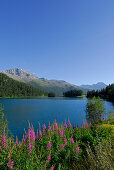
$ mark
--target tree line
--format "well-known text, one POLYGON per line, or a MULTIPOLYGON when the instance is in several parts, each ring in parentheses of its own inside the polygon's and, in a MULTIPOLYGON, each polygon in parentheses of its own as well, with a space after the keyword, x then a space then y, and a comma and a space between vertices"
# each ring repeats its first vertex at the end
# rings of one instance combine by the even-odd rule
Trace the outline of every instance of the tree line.
POLYGON ((82 90, 77 90, 73 89, 75 90, 71 90, 63 93, 63 96, 66 97, 73 97, 82 96, 83 93, 82 90))
POLYGON ((109 84, 106 88, 98 91, 99 90, 95 91, 96 90, 88 91, 87 93, 87 97, 90 98, 96 96, 94 97, 98 97, 98 96, 104 99, 108 100, 112 102, 114 102, 114 84, 109 85, 111 84, 109 84))
POLYGON ((47 96, 48 94, 48 93, 44 91, 31 86, 13 79, 2 73, 0 73, 0 97, 20 97, 35 96, 47 96))

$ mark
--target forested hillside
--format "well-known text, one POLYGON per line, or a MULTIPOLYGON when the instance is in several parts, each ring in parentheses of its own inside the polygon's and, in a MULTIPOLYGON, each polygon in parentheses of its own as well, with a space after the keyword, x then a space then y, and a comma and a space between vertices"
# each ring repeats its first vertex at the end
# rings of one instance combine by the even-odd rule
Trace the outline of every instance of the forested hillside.
POLYGON ((94 97, 92 96, 98 97, 99 96, 100 97, 108 100, 114 102, 114 84, 112 84, 106 87, 106 88, 99 91, 97 90, 98 91, 92 90, 93 91, 88 91, 87 96, 88 97, 94 97))
POLYGON ((87 91, 90 89, 83 88, 69 83, 63 80, 49 80, 44 78, 40 78, 36 76, 28 71, 23 70, 23 69, 16 68, 14 69, 10 69, 3 72, 4 73, 15 80, 17 80, 21 82, 23 82, 32 86, 39 89, 43 90, 47 92, 53 92, 57 95, 55 96, 62 96, 64 92, 71 90, 82 90, 84 94, 87 94, 87 91))
POLYGON ((26 84, 22 82, 20 82, 8 77, 8 76, 2 73, 0 73, 0 97, 18 97, 33 96, 43 96, 48 94, 42 90, 39 89, 26 84))

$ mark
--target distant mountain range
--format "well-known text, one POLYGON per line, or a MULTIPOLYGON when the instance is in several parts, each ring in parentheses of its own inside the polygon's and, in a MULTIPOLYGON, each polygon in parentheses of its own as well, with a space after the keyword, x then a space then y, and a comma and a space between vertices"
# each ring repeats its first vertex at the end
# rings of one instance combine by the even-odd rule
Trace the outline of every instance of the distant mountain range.
POLYGON ((79 87, 86 88, 87 88, 91 90, 93 89, 96 90, 100 90, 104 88, 106 88, 107 85, 106 84, 102 82, 98 82, 97 84, 87 85, 82 85, 79 87))
POLYGON ((10 69, 2 72, 5 74, 14 79, 28 84, 45 91, 50 92, 55 92, 57 96, 62 96, 63 94, 63 92, 65 92, 69 90, 77 89, 81 89, 82 90, 84 94, 86 94, 88 90, 95 89, 95 90, 98 89, 104 88, 107 86, 103 83, 98 83, 95 85, 87 85, 77 86, 69 83, 63 80, 48 80, 44 78, 40 78, 33 74, 28 71, 23 70, 23 69, 16 68, 14 69, 10 69))

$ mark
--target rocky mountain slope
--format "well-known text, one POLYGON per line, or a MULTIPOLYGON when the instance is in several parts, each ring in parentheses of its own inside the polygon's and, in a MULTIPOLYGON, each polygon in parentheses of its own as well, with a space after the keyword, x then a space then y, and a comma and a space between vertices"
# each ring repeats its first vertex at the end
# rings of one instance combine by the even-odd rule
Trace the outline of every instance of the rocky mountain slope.
POLYGON ((57 96, 62 96, 63 94, 63 92, 65 92, 69 90, 75 89, 79 89, 83 90, 84 93, 87 93, 88 89, 74 85, 62 80, 48 80, 44 78, 39 78, 33 74, 28 71, 23 70, 23 69, 16 68, 14 69, 10 69, 2 72, 4 73, 10 77, 16 80, 24 82, 35 87, 43 90, 49 92, 55 92, 57 96))

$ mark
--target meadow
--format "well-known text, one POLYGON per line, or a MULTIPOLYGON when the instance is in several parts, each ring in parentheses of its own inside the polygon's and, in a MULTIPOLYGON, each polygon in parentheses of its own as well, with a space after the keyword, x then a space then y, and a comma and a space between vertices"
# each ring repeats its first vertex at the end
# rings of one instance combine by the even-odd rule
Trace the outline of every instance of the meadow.
POLYGON ((71 125, 70 120, 67 125, 66 121, 62 124, 57 124, 56 119, 53 124, 47 127, 44 123, 42 132, 40 124, 36 135, 33 126, 29 124, 28 130, 23 136, 22 141, 18 141, 17 136, 15 141, 11 135, 9 135, 7 121, 1 107, 0 132, 0 169, 24 169, 31 169, 29 170, 36 169, 41 170, 48 169, 52 170, 55 169, 59 170, 92 169, 92 170, 97 169, 113 169, 113 156, 112 158, 113 150, 112 140, 114 129, 114 118, 112 117, 107 119, 103 119, 97 122, 92 123, 88 124, 87 122, 83 122, 83 127, 78 128, 71 125))

